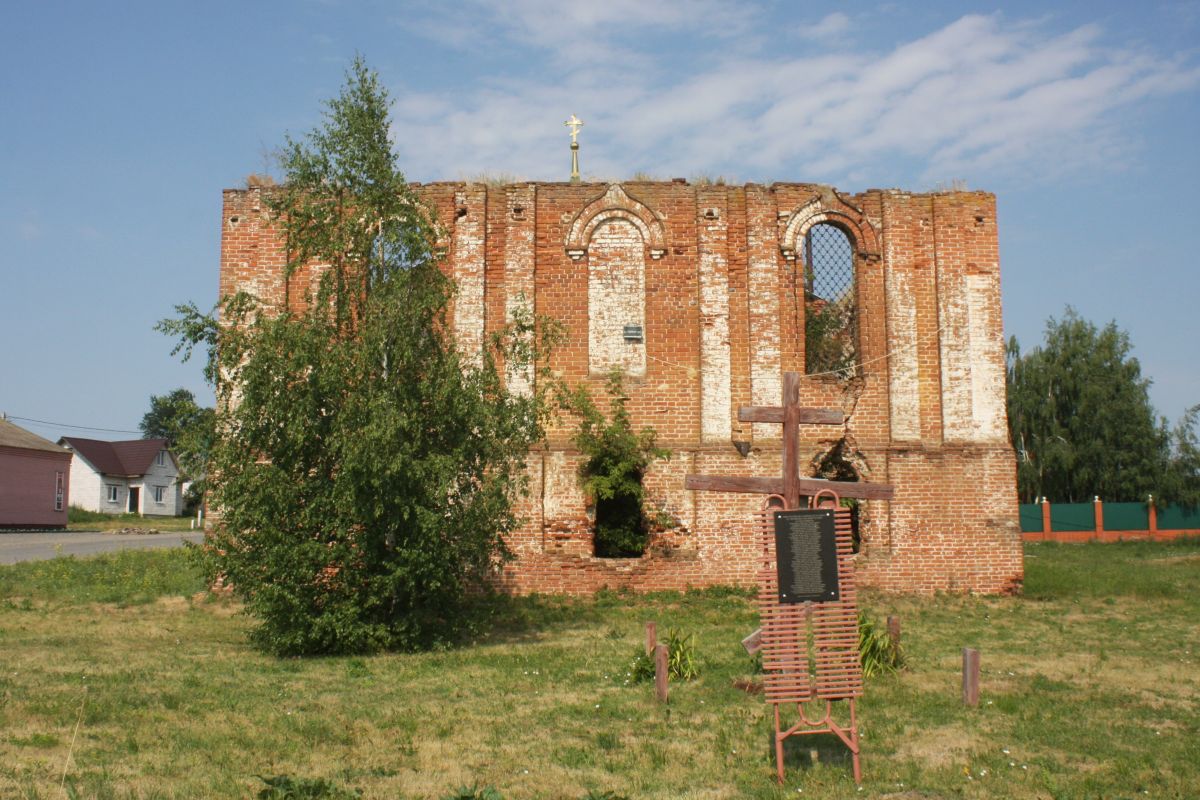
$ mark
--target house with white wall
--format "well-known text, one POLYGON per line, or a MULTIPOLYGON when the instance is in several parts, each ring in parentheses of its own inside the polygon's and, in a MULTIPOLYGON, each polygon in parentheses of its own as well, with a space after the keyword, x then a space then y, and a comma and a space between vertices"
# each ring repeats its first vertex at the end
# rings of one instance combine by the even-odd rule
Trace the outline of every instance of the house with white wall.
POLYGON ((148 516, 178 516, 182 511, 182 487, 179 477, 179 466, 165 439, 146 439, 114 442, 63 436, 58 443, 73 452, 70 480, 72 505, 101 513, 135 513, 148 516))

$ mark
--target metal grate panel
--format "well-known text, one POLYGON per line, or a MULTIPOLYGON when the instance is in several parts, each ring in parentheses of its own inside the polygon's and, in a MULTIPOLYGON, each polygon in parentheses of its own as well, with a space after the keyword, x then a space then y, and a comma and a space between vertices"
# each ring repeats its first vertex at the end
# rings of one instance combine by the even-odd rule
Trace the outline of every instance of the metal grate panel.
POLYGON ((854 252, 850 240, 843 231, 830 224, 819 224, 812 227, 805 236, 803 248, 805 323, 805 360, 807 374, 838 373, 847 378, 854 373, 857 359, 857 309, 854 281, 854 252))
POLYGON ((819 224, 812 227, 804 238, 804 254, 806 299, 819 300, 828 303, 838 303, 852 293, 854 282, 854 265, 853 250, 846 234, 836 227, 828 224, 819 224))
POLYGON ((765 698, 775 705, 807 702, 814 699, 833 700, 855 698, 862 695, 863 687, 858 645, 857 603, 854 576, 850 510, 838 508, 835 515, 840 595, 839 601, 814 604, 783 604, 778 602, 773 509, 764 509, 759 516, 762 559, 758 578, 765 698), (810 637, 812 657, 810 662, 810 637))

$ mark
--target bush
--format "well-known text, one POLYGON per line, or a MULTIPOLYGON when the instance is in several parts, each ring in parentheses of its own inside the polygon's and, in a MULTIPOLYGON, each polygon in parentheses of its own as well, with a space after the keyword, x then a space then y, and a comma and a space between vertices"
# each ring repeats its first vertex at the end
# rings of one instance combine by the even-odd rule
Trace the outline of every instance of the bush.
POLYGON ((112 515, 88 510, 71 504, 68 509, 68 523, 82 523, 106 521, 123 516, 136 518, 136 515, 112 515))
MULTIPOLYGON (((698 678, 700 673, 699 662, 695 650, 695 634, 685 636, 678 630, 672 629, 668 632, 666 644, 668 652, 668 676, 670 680, 681 681, 690 681, 698 678)), ((640 648, 631 663, 630 676, 633 682, 653 681, 656 671, 653 653, 648 654, 640 648)))
POLYGON ((894 673, 904 666, 905 659, 901 650, 892 640, 886 630, 882 630, 860 610, 858 618, 858 625, 860 660, 864 679, 879 674, 894 673))

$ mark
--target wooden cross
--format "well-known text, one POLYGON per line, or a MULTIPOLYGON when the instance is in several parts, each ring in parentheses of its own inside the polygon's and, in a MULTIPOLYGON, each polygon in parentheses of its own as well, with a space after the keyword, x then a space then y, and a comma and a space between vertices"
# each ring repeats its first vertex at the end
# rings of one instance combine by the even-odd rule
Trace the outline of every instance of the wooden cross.
POLYGON ((800 476, 798 444, 799 424, 843 424, 843 416, 838 410, 801 407, 799 401, 800 374, 795 372, 785 372, 783 378, 782 405, 778 407, 760 406, 744 406, 739 408, 738 417, 740 422, 783 423, 783 447, 782 474, 780 478, 758 477, 687 475, 684 488, 697 490, 756 493, 783 496, 787 509, 799 509, 801 496, 812 496, 823 490, 831 490, 842 498, 875 499, 891 500, 895 490, 891 485, 817 479, 800 476))

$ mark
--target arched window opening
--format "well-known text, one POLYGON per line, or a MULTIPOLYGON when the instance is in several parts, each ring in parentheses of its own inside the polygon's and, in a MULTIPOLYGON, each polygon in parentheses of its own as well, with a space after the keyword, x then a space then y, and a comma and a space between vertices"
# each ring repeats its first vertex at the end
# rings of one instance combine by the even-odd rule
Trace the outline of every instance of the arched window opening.
POLYGON ((857 341, 857 307, 854 280, 854 249, 847 235, 835 225, 823 223, 812 226, 804 236, 802 248, 803 282, 805 313, 805 370, 807 374, 834 374, 843 378, 851 377, 855 372, 858 354, 857 341))

